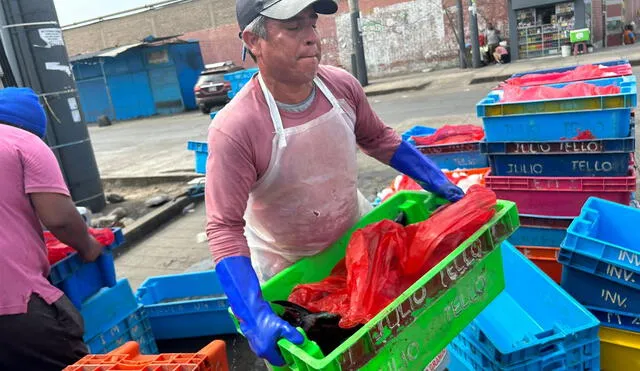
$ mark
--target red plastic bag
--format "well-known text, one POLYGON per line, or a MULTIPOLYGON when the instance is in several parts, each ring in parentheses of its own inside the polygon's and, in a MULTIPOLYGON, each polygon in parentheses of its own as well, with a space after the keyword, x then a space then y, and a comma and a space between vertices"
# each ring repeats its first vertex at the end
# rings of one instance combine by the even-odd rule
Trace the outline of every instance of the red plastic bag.
POLYGON ((416 144, 417 145, 431 145, 454 144, 479 141, 483 139, 485 135, 483 128, 479 126, 471 125, 445 125, 437 130, 435 133, 427 136, 416 136, 412 137, 416 144))
POLYGON ((598 86, 582 82, 578 82, 569 84, 561 88, 557 88, 546 86, 535 86, 527 88, 522 88, 517 86, 509 85, 504 86, 502 102, 508 102, 529 101, 553 99, 571 98, 578 97, 606 95, 616 94, 620 93, 620 87, 614 85, 604 86, 598 86))
MULTIPOLYGON (((74 252, 75 250, 57 239, 50 231, 44 231, 43 234, 48 253, 48 260, 51 265, 63 259, 68 255, 74 252)), ((107 246, 111 244, 115 241, 115 235, 111 229, 95 229, 89 228, 89 232, 98 242, 104 246, 107 246)))
POLYGON ((492 218, 495 213, 496 197, 492 190, 479 186, 472 186, 465 197, 456 203, 448 205, 436 212, 426 221, 405 227, 386 219, 354 232, 347 248, 345 260, 337 265, 331 275, 321 282, 296 286, 289 297, 290 301, 315 312, 329 312, 341 315, 340 327, 347 329, 370 320, 418 279, 425 274, 492 218))
POLYGON ((530 74, 518 77, 508 79, 505 84, 517 86, 525 86, 549 84, 567 82, 613 77, 623 76, 632 74, 632 70, 629 64, 614 66, 592 65, 585 65, 579 66, 573 70, 562 72, 556 72, 540 74, 530 74))

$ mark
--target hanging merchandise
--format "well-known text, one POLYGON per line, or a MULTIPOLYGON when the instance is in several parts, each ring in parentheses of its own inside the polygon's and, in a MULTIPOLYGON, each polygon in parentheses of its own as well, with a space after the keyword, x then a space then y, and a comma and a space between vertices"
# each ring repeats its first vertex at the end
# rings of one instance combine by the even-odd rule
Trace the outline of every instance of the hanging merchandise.
POLYGON ((503 103, 507 103, 523 101, 531 101, 570 98, 619 94, 620 92, 620 87, 615 85, 601 86, 597 86, 592 84, 581 82, 576 82, 558 88, 547 86, 535 86, 524 88, 518 86, 506 85, 503 88, 503 95, 501 101, 503 103))
POLYGON ((518 50, 520 58, 530 58, 553 55, 559 55, 561 46, 569 41, 569 31, 575 29, 575 11, 573 2, 567 2, 554 5, 546 5, 533 8, 522 9, 515 12, 516 16, 518 40, 518 50))
POLYGON ((495 213, 496 197, 492 190, 479 186, 472 186, 464 197, 456 203, 447 205, 436 211, 425 221, 405 227, 391 220, 384 220, 355 231, 352 236, 346 251, 346 258, 336 266, 329 277, 317 283, 299 285, 294 288, 288 300, 313 312, 327 312, 337 314, 341 317, 339 324, 341 328, 351 328, 370 320, 421 277, 425 274, 492 218, 495 213))

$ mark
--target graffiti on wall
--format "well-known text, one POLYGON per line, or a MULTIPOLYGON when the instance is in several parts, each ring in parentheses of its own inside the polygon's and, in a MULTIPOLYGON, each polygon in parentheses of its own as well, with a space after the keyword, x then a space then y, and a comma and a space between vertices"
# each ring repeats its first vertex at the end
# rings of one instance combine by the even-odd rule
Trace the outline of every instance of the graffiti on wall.
MULTIPOLYGON (((416 0, 391 5, 386 7, 374 8, 370 14, 364 14, 361 19, 360 27, 362 31, 368 69, 369 74, 373 76, 397 72, 403 72, 427 67, 430 61, 437 59, 450 48, 442 42, 445 38, 445 27, 441 0, 416 0)), ((350 65, 352 49, 350 14, 342 14, 336 17, 337 35, 340 46, 340 60, 345 65, 350 65)))

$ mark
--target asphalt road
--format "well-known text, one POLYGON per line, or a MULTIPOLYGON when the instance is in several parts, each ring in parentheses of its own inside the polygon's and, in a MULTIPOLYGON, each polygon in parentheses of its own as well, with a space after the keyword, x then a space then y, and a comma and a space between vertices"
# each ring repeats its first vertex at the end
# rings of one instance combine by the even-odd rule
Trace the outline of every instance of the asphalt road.
MULTIPOLYGON (((172 116, 160 116, 146 119, 115 123, 110 127, 103 128, 91 127, 90 131, 99 168, 103 177, 142 177, 191 173, 194 167, 194 154, 186 149, 187 141, 206 141, 207 128, 209 124, 208 116, 195 111, 172 116)), ((399 132, 403 132, 417 124, 437 127, 447 124, 474 123, 481 124, 475 113, 475 106, 495 84, 466 85, 466 81, 456 79, 428 86, 425 90, 404 92, 368 98, 374 109, 384 122, 394 128, 399 132)), ((393 170, 360 153, 359 159, 359 186, 367 198, 373 200, 377 192, 386 186, 397 173, 393 170)), ((634 74, 640 78, 640 69, 635 67, 634 74)))

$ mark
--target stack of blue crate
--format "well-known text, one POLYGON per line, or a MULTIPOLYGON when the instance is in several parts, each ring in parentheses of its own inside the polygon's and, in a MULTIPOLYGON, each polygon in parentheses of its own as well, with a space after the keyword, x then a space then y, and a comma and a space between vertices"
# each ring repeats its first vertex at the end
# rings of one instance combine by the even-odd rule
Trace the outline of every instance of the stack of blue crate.
MULTIPOLYGON (((557 282, 561 280, 562 266, 557 263, 557 257, 568 226, 579 213, 584 202, 592 195, 628 205, 636 188, 636 175, 631 161, 635 146, 635 126, 633 112, 637 99, 636 78, 629 74, 632 68, 626 60, 602 63, 606 67, 625 67, 619 76, 581 81, 596 86, 617 86, 621 91, 617 94, 531 101, 511 102, 502 101, 506 84, 488 94, 477 106, 478 116, 483 119, 486 137, 480 146, 481 152, 488 156, 491 172, 486 181, 487 187, 495 191, 498 198, 517 202, 523 225, 509 240, 557 282), (587 138, 591 133, 594 139, 573 139, 581 134, 587 138)), ((555 74, 572 71, 576 66, 550 70, 536 71, 516 76, 555 74)), ((567 86, 567 82, 547 85, 548 87, 561 88, 567 86)), ((528 85, 521 89, 534 88, 528 85)))
MULTIPOLYGON (((579 217, 575 219, 567 231, 567 235, 561 246, 559 260, 564 266, 562 281, 563 288, 593 313, 602 323, 606 339, 625 338, 627 346, 640 344, 640 238, 637 228, 640 224, 640 210, 597 198, 591 198, 585 204, 579 217)), ((640 369, 640 351, 635 350, 635 357, 631 359, 610 361, 628 365, 628 369, 640 369)), ((607 346, 607 352, 603 352, 603 357, 615 358, 615 353, 609 351, 607 346)), ((603 350, 605 346, 605 338, 603 338, 603 350)))

